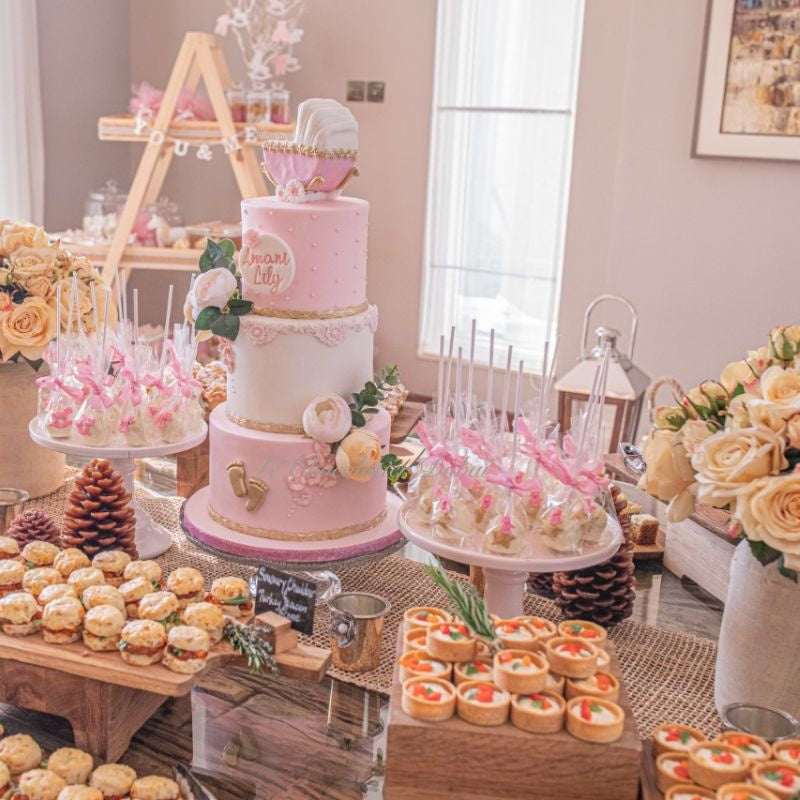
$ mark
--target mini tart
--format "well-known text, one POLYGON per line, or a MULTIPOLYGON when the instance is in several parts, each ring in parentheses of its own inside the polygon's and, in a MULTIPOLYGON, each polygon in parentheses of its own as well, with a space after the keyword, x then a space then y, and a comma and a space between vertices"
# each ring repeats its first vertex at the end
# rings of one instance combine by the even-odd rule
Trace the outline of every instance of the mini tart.
POLYGON ((548 662, 542 655, 524 650, 503 650, 495 655, 493 662, 493 674, 494 682, 498 687, 514 694, 523 694, 539 692, 546 688, 548 668, 548 662))
POLYGON ((599 648, 604 649, 607 643, 607 632, 603 627, 590 621, 582 620, 566 620, 558 624, 558 636, 565 637, 582 641, 588 641, 599 648))
POLYGON ((548 691, 552 691, 563 696, 565 691, 565 677, 556 674, 552 672, 548 672, 545 689, 548 691))
POLYGON ((689 774, 692 781, 707 788, 716 789, 727 783, 745 781, 748 776, 750 768, 750 761, 741 751, 732 745, 721 742, 700 742, 691 747, 688 754, 689 764, 689 774))
POLYGON ((463 662, 473 660, 476 654, 476 641, 470 634, 468 629, 463 624, 446 622, 432 625, 428 629, 426 638, 425 649, 431 656, 437 659, 454 662, 463 662))
POLYGON ((668 752, 681 753, 687 753, 694 744, 708 741, 706 735, 697 729, 683 725, 671 723, 663 723, 654 728, 652 738, 653 754, 657 755, 668 752))
POLYGON ((566 710, 566 702, 562 696, 554 692, 545 690, 540 692, 525 694, 513 694, 511 701, 511 722, 517 727, 528 732, 545 734, 556 733, 563 729, 566 710))
POLYGON ((607 651, 603 649, 598 649, 597 662, 597 667, 598 671, 603 671, 608 672, 610 669, 610 657, 607 651))
POLYGON ((583 679, 573 678, 566 679, 566 696, 568 700, 578 696, 587 696, 610 700, 616 702, 619 697, 620 686, 618 680, 608 672, 598 672, 591 676, 583 679))
POLYGON ((455 685, 458 686, 462 683, 470 681, 478 681, 487 682, 492 680, 493 670, 493 666, 492 659, 488 657, 477 657, 471 661, 453 664, 453 672, 455 685))
POLYGON ((404 615, 404 631, 408 631, 417 627, 427 627, 444 622, 452 622, 452 616, 447 612, 442 609, 433 607, 414 607, 407 610, 404 615))
POLYGON ((533 629, 526 622, 515 619, 497 620, 495 624, 495 634, 505 648, 517 650, 540 651, 542 642, 533 629))
POLYGON ((666 792, 664 796, 664 800, 716 800, 717 796, 716 792, 693 784, 684 783, 671 786, 666 792))
MULTIPOLYGON (((689 773, 689 767, 688 754, 666 752, 659 755, 656 760, 656 783, 659 790, 666 793, 672 786, 682 786, 691 785, 691 779, 689 773)), ((714 797, 713 792, 710 797, 714 797)))
POLYGON ((420 677, 407 680, 402 687, 402 694, 401 707, 409 716, 422 721, 437 722, 449 719, 454 714, 456 703, 456 697, 455 688, 447 681, 439 678, 420 677))
POLYGON ((569 733, 573 736, 584 741, 599 743, 609 743, 618 740, 624 731, 625 713, 621 707, 610 701, 592 697, 575 697, 567 702, 566 726, 569 733))
POLYGON ((761 738, 754 735, 737 731, 726 731, 719 735, 715 741, 724 742, 732 745, 740 750, 753 762, 768 761, 773 759, 773 751, 771 745, 761 738))
POLYGON ((577 678, 588 678, 597 671, 598 649, 589 642, 572 639, 565 637, 555 637, 546 643, 546 654, 553 672, 566 677, 577 678))
POLYGON ((452 673, 452 667, 450 663, 434 659, 425 650, 412 650, 404 654, 398 661, 400 682, 403 683, 411 677, 434 677, 450 681, 452 673))
POLYGON ((533 632, 540 641, 546 641, 558 635, 556 624, 542 617, 532 616, 519 616, 512 619, 518 621, 525 623, 533 632))
POLYGON ((778 800, 778 796, 772 792, 759 786, 749 783, 731 783, 723 785, 714 796, 718 800, 778 800))
POLYGON ((781 761, 773 761, 755 763, 752 770, 752 779, 755 784, 768 790, 779 798, 784 799, 794 798, 796 794, 800 793, 800 768, 781 761))
POLYGON ((404 632, 403 639, 403 652, 407 652, 411 650, 423 650, 426 643, 427 631, 427 627, 416 627, 404 632))
POLYGON ((795 739, 793 740, 786 740, 775 742, 772 746, 774 760, 779 761, 800 767, 800 740, 795 739))
POLYGON ((500 725, 506 722, 509 716, 511 699, 510 693, 496 686, 490 682, 480 681, 468 681, 459 685, 457 689, 457 714, 468 723, 481 726, 491 726, 500 725))

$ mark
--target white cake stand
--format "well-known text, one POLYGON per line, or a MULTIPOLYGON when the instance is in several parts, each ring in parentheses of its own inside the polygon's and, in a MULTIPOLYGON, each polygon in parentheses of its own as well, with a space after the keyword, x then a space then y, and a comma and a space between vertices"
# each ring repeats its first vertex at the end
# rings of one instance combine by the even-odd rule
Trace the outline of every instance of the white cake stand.
POLYGON ((40 446, 70 455, 91 459, 96 458, 107 458, 114 469, 122 475, 126 490, 131 494, 136 520, 135 538, 137 550, 141 559, 150 559, 162 554, 172 545, 172 539, 168 530, 154 521, 148 512, 134 500, 134 458, 156 457, 170 455, 190 449, 200 444, 206 439, 207 425, 203 421, 201 429, 190 437, 176 443, 167 443, 137 447, 88 446, 66 439, 50 437, 38 417, 30 421, 29 432, 32 440, 40 446))
POLYGON ((595 545, 584 547, 579 554, 558 553, 548 548, 540 536, 530 536, 520 555, 508 556, 493 553, 482 549, 482 537, 478 534, 450 539, 446 539, 436 532, 435 527, 421 518, 416 504, 408 502, 401 509, 398 516, 398 524, 408 540, 427 551, 450 560, 483 568, 485 579, 484 595, 489 611, 505 619, 523 614, 523 602, 526 583, 529 573, 578 570, 604 562, 615 554, 623 540, 621 529, 617 521, 609 516, 607 526, 599 541, 595 545))

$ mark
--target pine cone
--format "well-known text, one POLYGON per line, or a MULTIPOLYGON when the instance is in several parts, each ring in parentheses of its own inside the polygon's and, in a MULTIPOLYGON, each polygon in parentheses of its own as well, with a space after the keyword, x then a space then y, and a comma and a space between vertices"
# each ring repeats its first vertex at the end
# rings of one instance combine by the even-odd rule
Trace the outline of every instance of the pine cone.
POLYGON ((60 534, 53 520, 44 512, 38 509, 31 509, 21 512, 13 521, 5 534, 17 541, 21 549, 31 541, 43 541, 60 546, 60 534))
POLYGON ((615 556, 608 561, 596 566, 573 572, 555 572, 553 579, 553 586, 556 593, 556 603, 566 617, 588 619, 607 626, 615 624, 631 615, 635 596, 635 586, 633 554, 634 547, 630 532, 630 516, 625 510, 627 502, 624 497, 620 500, 620 491, 615 485, 611 489, 617 515, 623 532, 624 540, 615 556))
POLYGON ((134 559, 138 558, 135 542, 135 518, 130 495, 125 489, 122 476, 114 470, 107 459, 94 459, 75 480, 75 488, 69 497, 62 540, 62 547, 78 547, 90 557, 103 550, 121 549, 134 559))
POLYGON ((553 583, 554 573, 531 573, 528 580, 528 585, 531 591, 541 596, 552 599, 556 596, 553 588, 553 583))

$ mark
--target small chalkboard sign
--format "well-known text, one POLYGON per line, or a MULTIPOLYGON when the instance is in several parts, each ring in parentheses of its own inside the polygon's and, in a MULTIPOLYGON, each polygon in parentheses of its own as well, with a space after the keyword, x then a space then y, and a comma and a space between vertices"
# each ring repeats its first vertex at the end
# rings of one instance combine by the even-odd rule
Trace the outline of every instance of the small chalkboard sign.
POLYGON ((272 611, 289 620, 294 628, 300 632, 310 635, 313 631, 314 616, 316 601, 316 586, 314 582, 301 579, 286 573, 260 565, 256 574, 255 603, 255 613, 259 614, 268 611, 272 611))

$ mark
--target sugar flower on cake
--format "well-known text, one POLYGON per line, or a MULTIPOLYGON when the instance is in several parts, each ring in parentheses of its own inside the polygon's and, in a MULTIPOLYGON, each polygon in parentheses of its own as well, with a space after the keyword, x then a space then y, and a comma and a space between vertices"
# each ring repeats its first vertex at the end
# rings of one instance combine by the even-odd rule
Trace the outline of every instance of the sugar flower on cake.
POLYGON ((222 267, 212 269, 199 275, 195 280, 187 297, 196 318, 203 309, 213 306, 219 308, 223 308, 237 289, 236 279, 229 269, 222 267))
POLYGON ((334 394, 316 396, 306 408, 302 417, 304 433, 312 439, 329 444, 341 441, 346 437, 352 426, 352 413, 348 404, 341 396, 334 394))
POLYGON ((381 460, 381 446, 379 438, 374 432, 361 428, 357 428, 344 438, 336 450, 336 466, 339 472, 343 477, 360 482, 367 482, 379 467, 381 460))
POLYGON ((276 186, 275 191, 277 198, 285 202, 305 202, 305 188, 302 182, 297 179, 293 179, 284 184, 276 186))

